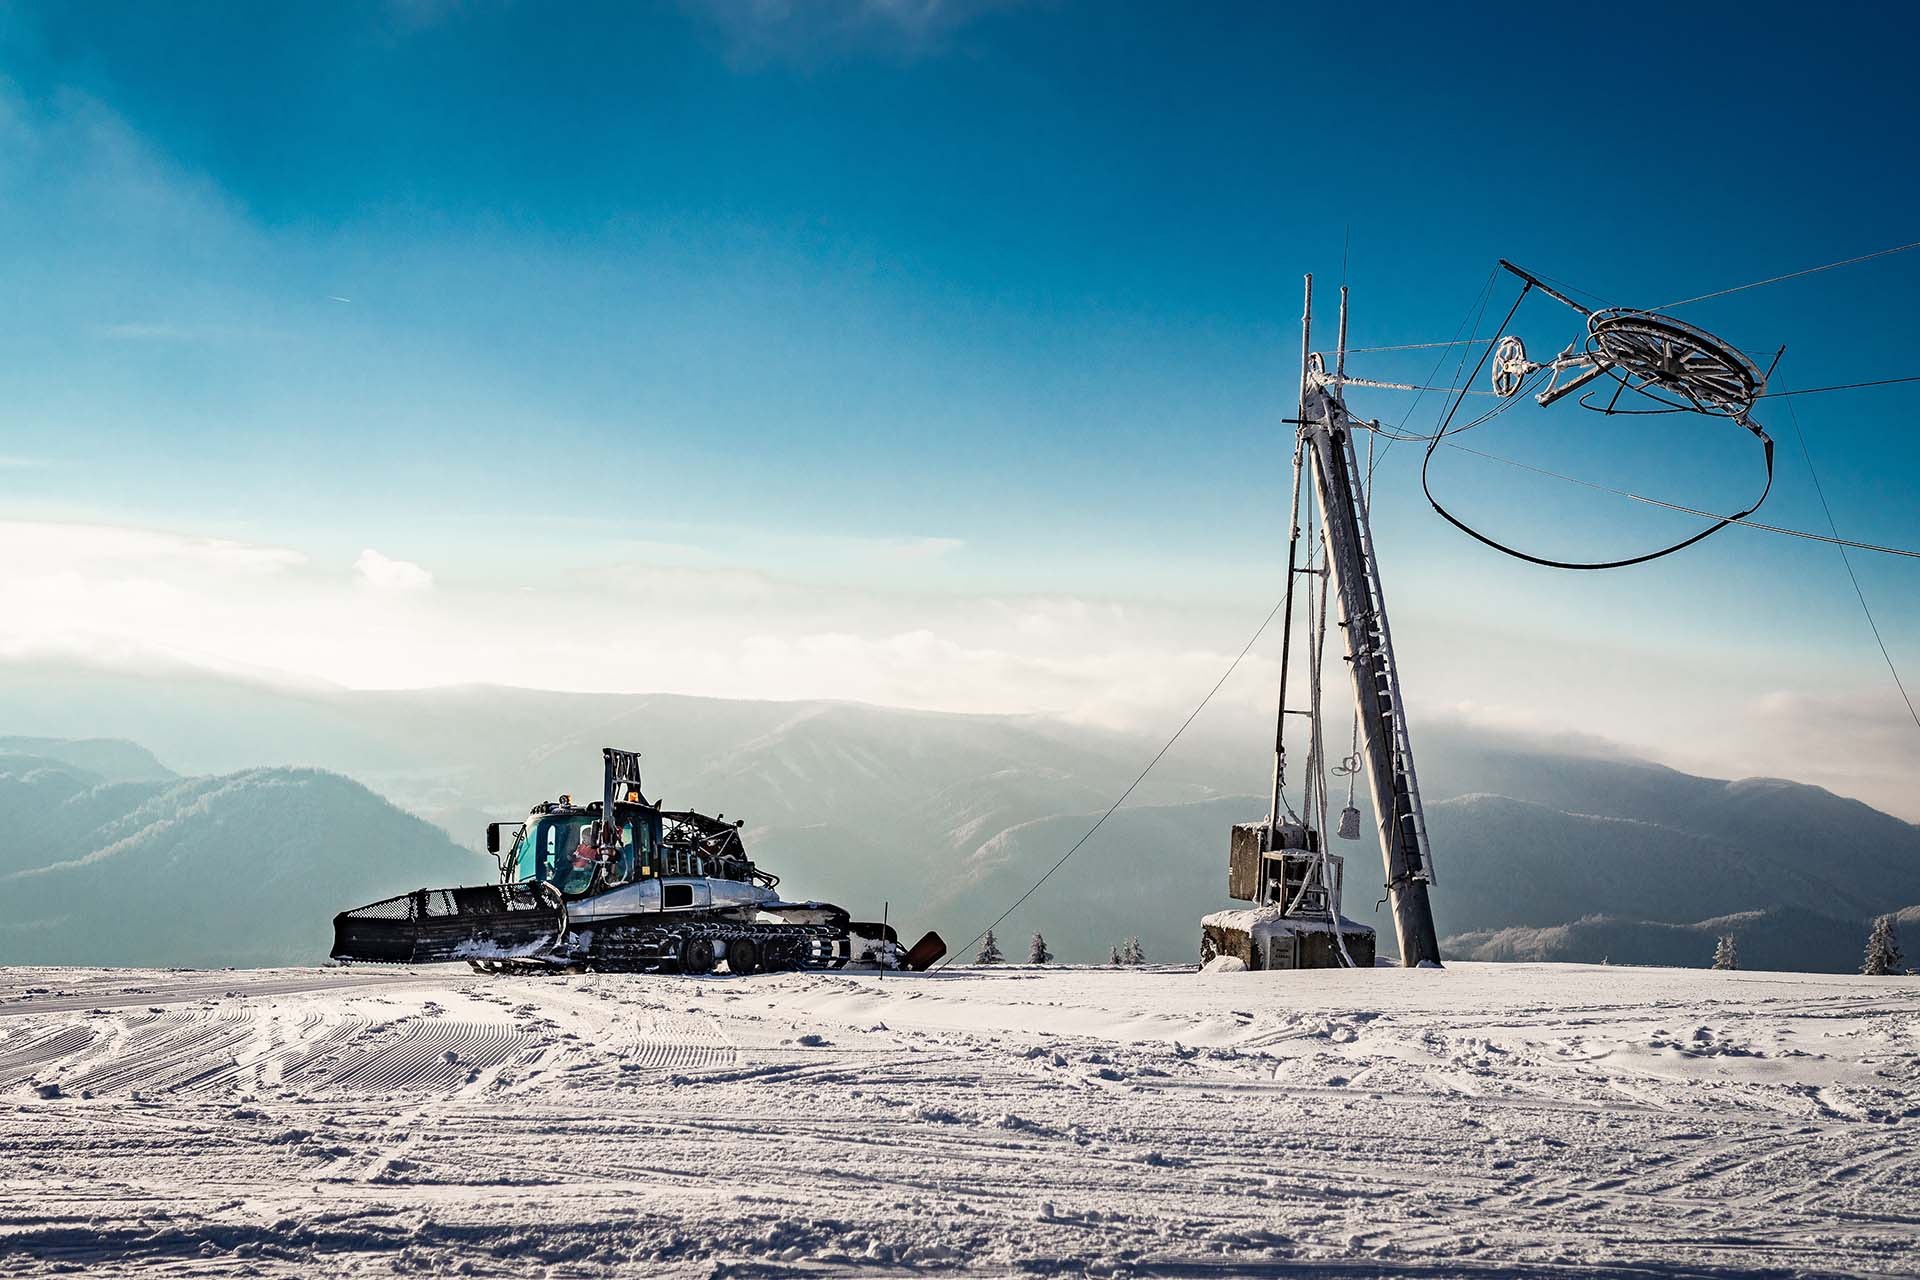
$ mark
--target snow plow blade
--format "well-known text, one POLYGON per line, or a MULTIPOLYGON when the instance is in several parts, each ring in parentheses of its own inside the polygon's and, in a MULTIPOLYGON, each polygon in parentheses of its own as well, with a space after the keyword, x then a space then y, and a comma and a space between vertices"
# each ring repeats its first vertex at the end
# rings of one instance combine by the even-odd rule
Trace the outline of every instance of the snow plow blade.
POLYGON ((435 890, 422 889, 341 912, 334 917, 334 942, 331 954, 335 960, 402 964, 515 958, 549 946, 562 926, 560 913, 520 886, 494 885, 435 890))
POLYGON ((942 938, 935 931, 928 931, 906 952, 901 961, 902 967, 918 972, 924 971, 946 954, 947 948, 942 938))

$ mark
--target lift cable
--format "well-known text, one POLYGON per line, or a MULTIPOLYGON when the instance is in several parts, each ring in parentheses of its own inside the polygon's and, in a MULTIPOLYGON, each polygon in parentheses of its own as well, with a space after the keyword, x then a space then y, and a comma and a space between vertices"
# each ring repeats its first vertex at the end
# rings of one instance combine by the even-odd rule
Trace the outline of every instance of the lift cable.
POLYGON ((1457 337, 1449 341, 1440 341, 1358 347, 1347 347, 1348 355, 1382 352, 1448 348, 1458 345, 1465 341, 1471 344, 1498 342, 1497 338, 1463 340, 1457 337))
POLYGON ((1920 375, 1905 376, 1872 380, 1818 387, 1764 392, 1758 398, 1791 397, 1880 386, 1920 382, 1920 375))
MULTIPOLYGON (((1670 302, 1650 310, 1662 311, 1812 274, 1906 252, 1920 247, 1919 240, 1842 260, 1747 283, 1718 291, 1670 302)), ((1350 354, 1428 349, 1457 345, 1460 339, 1449 342, 1424 342, 1347 348, 1350 354)), ((1611 306, 1607 298, 1553 277, 1541 275, 1540 279, 1611 306)), ((1481 342, 1496 342, 1497 338, 1473 340, 1481 342)), ((1774 395, 1801 394, 1806 392, 1781 392, 1774 395)))
MULTIPOLYGON (((1772 439, 1750 421, 1740 421, 1764 446, 1765 481, 1757 498, 1746 508, 1730 516, 1713 516, 1714 523, 1682 540, 1650 552, 1609 561, 1563 561, 1534 555, 1503 543, 1474 528, 1448 511, 1433 493, 1430 482, 1430 468, 1434 454, 1445 439, 1454 415, 1466 397, 1457 394, 1437 431, 1430 438, 1422 461, 1421 480, 1423 491, 1433 509, 1455 527, 1486 546, 1517 559, 1542 566, 1577 571, 1593 571, 1629 567, 1667 556, 1693 545, 1758 509, 1770 492, 1774 478, 1774 448, 1772 439)), ((1526 282, 1498 329, 1505 330, 1532 287, 1532 280, 1526 282)), ((1492 349, 1486 350, 1465 383, 1469 385, 1477 380, 1492 349)))
MULTIPOLYGON (((1755 399, 1791 397, 1920 382, 1920 375, 1902 376, 1815 387, 1763 392, 1755 399)), ((1343 385, 1374 389, 1408 392, 1427 392, 1491 396, 1500 395, 1495 391, 1460 387, 1397 383, 1353 377, 1337 379, 1343 385)), ((1608 416, 1642 416, 1697 411, 1690 405, 1672 405, 1671 407, 1653 410, 1612 409, 1608 416)), ((1426 435, 1388 437, 1395 439, 1429 439, 1426 435)), ((1450 347, 1456 343, 1430 344, 1450 347)), ((1350 348, 1348 354, 1354 354, 1355 349, 1350 348)), ((1483 343, 1491 340, 1475 339, 1483 343)))
MULTIPOLYGON (((1448 448, 1533 473, 1660 508, 1709 519, 1722 519, 1716 513, 1662 500, 1567 474, 1461 444, 1450 438, 1445 443, 1448 448)), ((1757 530, 1867 551, 1920 560, 1920 550, 1874 544, 1768 524, 1742 517, 1731 519, 1730 523, 1757 530)))
MULTIPOLYGON (((1432 384, 1439 376, 1451 347, 1461 345, 1463 337, 1469 347, 1478 342, 1477 333, 1499 271, 1498 265, 1490 269, 1481 289, 1462 317, 1451 342, 1437 345, 1443 347, 1425 381, 1432 384)), ((1405 428, 1427 393, 1423 388, 1416 395, 1396 427, 1396 432, 1404 432, 1405 428)), ((1380 451, 1379 457, 1383 459, 1397 437, 1390 434, 1388 445, 1380 451)))
POLYGON ((1803 269, 1709 293, 1667 303, 1652 310, 1666 311, 1677 307, 1728 295, 1749 289, 1872 260, 1920 248, 1920 240, 1819 266, 1803 269))
POLYGON ((1906 688, 1881 634, 1848 556, 1846 544, 1838 538, 1837 527, 1814 468, 1810 453, 1792 405, 1788 402, 1789 415, 1815 487, 1838 549, 1869 626, 1904 702, 1917 727, 1920 727, 1920 714, 1906 688))
POLYGON ((1279 613, 1285 602, 1284 596, 1273 607, 1212 687, 1128 786, 1065 853, 1023 893, 985 928, 957 952, 951 953, 936 967, 935 972, 952 964, 959 955, 971 949, 1026 901, 1085 844, 1129 797, 1179 739, 1225 684, 1279 613))

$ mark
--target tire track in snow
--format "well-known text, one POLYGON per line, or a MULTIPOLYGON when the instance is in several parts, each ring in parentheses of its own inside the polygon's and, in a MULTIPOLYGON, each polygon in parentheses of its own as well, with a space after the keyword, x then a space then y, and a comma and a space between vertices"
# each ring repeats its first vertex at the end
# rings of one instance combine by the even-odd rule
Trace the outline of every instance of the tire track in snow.
POLYGON ((470 1082, 475 1075, 524 1057, 540 1043, 533 1034, 505 1022, 482 1022, 423 1017, 403 1019, 388 1029, 392 1034, 378 1043, 350 1048, 335 1065, 304 1068, 302 1073, 319 1077, 311 1082, 322 1088, 368 1092, 452 1091, 470 1082))
POLYGON ((145 1025, 131 1025, 101 1060, 60 1083, 67 1092, 87 1091, 91 1093, 164 1091, 231 1065, 234 1051, 253 1035, 254 1019, 243 1012, 225 1011, 218 1014, 160 1015, 145 1025))
POLYGON ((723 1037, 716 1018, 706 1013, 688 1014, 658 1008, 636 1019, 631 1038, 623 1048, 623 1067, 650 1070, 690 1069, 731 1066, 739 1060, 737 1050, 723 1037))
MULTIPOLYGON (((1106 1274, 1123 1259, 1138 1276, 1911 1273, 1920 1137, 1894 1094, 1916 1043, 1893 1022, 1920 1005, 1912 994, 1817 1024, 1761 1007, 1718 978, 1694 1001, 1589 1002, 1601 990, 1669 988, 1689 977, 1568 971, 1503 981, 1524 1016, 1440 988, 1501 971, 1462 966, 1418 1008, 1390 1008, 1346 1039, 1287 1031, 1354 1019, 1338 1000, 1276 982, 1208 985, 1177 975, 1048 976, 1078 1029, 1058 1036, 1050 1015, 1006 1006, 996 983, 888 984, 885 996, 850 981, 563 980, 510 982, 448 974, 433 995, 348 992, 231 1002, 251 1020, 239 1047, 206 1054, 173 1098, 72 1103, 15 1096, 5 1139, 25 1178, 0 1177, 0 1272, 20 1258, 170 1267, 183 1273, 455 1272, 702 1275, 743 1262, 750 1273, 1106 1274), (1171 1009, 1190 1024, 1258 996, 1275 1002, 1248 1034, 1283 1033, 1264 1054, 1246 1043, 1196 1051, 1136 1038, 1142 1010, 1171 1009), (1755 1053, 1661 1059, 1667 1074, 1640 1071, 1651 1028, 1711 1025, 1717 1038, 1755 1053), (1800 1089, 1818 1087, 1890 1119, 1820 1116, 1800 1089), (917 991, 940 992, 948 1025, 911 1025, 917 991), (444 1055, 510 1051, 476 1083, 444 1055), (1559 1010, 1538 1008, 1549 981, 1567 993, 1559 1010), (1636 1051, 1554 1056, 1607 1041, 1636 1051), (1284 1001, 1320 1000, 1310 1018, 1292 1018, 1284 1001), (245 1106, 211 1101, 244 1088, 245 1106), (272 1250, 317 1247, 322 1260, 272 1250)), ((94 1070, 126 1052, 139 1014, 118 1021, 52 1017, 0 1035, 0 1062, 35 1053, 62 1031, 96 1033, 62 1060, 94 1070)))
POLYGON ((45 1067, 84 1051, 95 1040, 95 1033, 85 1026, 69 1026, 47 1031, 26 1033, 9 1039, 0 1049, 0 1087, 9 1086, 39 1073, 45 1067))
MULTIPOLYGON (((0 1018, 127 1007, 181 1004, 209 1000, 273 996, 363 988, 446 982, 445 975, 411 973, 343 973, 328 971, 319 974, 255 980, 245 972, 226 973, 221 980, 195 979, 172 980, 165 974, 148 980, 150 985, 131 987, 117 985, 114 989, 89 995, 83 989, 79 994, 0 995, 0 1018)), ((100 979, 99 985, 113 985, 110 980, 100 979)), ((35 987, 45 988, 44 980, 35 987)))

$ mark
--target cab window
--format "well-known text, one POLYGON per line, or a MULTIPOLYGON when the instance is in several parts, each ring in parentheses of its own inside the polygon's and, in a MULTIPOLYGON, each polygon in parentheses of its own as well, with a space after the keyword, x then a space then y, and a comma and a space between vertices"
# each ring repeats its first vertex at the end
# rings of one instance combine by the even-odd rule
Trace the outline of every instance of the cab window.
POLYGON ((593 851, 582 849, 582 837, 591 820, 585 815, 545 816, 531 823, 520 843, 517 873, 522 881, 542 881, 552 884, 564 894, 579 894, 590 887, 595 867, 593 851))
POLYGON ((636 822, 631 818, 621 824, 616 848, 608 870, 607 883, 612 884, 627 884, 635 878, 640 843, 644 838, 644 831, 636 832, 636 822))

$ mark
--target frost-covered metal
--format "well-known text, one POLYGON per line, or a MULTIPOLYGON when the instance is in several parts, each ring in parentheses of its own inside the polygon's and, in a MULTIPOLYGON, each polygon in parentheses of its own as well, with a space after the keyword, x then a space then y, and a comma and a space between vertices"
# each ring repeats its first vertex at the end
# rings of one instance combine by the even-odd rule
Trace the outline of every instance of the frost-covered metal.
MULTIPOLYGON (((1302 375, 1293 462, 1294 482, 1272 799, 1265 822, 1235 827, 1230 853, 1229 896, 1256 903, 1265 937, 1286 933, 1288 920, 1332 943, 1330 948, 1286 950, 1294 965, 1372 963, 1373 933, 1341 914, 1342 863, 1324 849, 1329 822, 1324 650, 1332 630, 1340 631, 1355 713, 1356 762, 1344 767, 1366 773, 1401 960, 1407 966, 1439 962, 1439 946, 1427 892, 1435 876, 1367 501, 1367 484, 1352 442, 1358 425, 1344 405, 1346 294, 1342 289, 1340 340, 1332 371, 1311 346, 1312 290, 1308 276, 1302 347, 1302 375), (1305 709, 1288 705, 1296 599, 1304 599, 1308 697, 1305 709), (1288 716, 1305 716, 1308 742, 1297 810, 1288 789, 1288 716), (1306 561, 1302 566, 1302 481, 1312 486, 1313 502, 1307 514, 1306 561)), ((1246 913, 1228 913, 1203 922, 1202 961, 1227 953, 1262 968, 1270 951, 1242 927, 1246 913)), ((1339 817, 1342 834, 1357 833, 1358 814, 1350 808, 1339 817)))
POLYGON ((1738 348, 1687 322, 1655 312, 1619 307, 1589 309, 1504 259, 1500 265, 1584 317, 1588 328, 1583 339, 1545 363, 1529 360, 1522 338, 1505 334, 1495 346, 1490 363, 1493 391, 1504 398, 1516 395, 1528 375, 1549 370, 1549 382, 1534 398, 1544 407, 1605 377, 1618 384, 1604 406, 1582 397, 1583 405, 1612 413, 1624 393, 1631 392, 1666 406, 1727 417, 1756 431, 1748 416, 1764 390, 1767 376, 1738 348))

